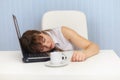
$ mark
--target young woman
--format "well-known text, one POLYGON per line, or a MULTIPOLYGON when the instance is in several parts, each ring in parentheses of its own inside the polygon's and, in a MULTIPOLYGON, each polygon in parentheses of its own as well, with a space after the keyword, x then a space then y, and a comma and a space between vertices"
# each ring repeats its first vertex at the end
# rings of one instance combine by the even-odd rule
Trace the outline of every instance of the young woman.
POLYGON ((21 40, 21 43, 24 49, 34 54, 34 53, 38 52, 37 53, 45 52, 58 51, 65 51, 74 50, 71 60, 71 61, 76 62, 83 61, 92 56, 98 53, 99 51, 99 47, 94 43, 86 39, 78 34, 78 33, 71 29, 67 27, 63 26, 61 27, 57 27, 53 29, 49 30, 40 31, 34 30, 29 30, 25 32, 22 36, 20 40, 21 40))

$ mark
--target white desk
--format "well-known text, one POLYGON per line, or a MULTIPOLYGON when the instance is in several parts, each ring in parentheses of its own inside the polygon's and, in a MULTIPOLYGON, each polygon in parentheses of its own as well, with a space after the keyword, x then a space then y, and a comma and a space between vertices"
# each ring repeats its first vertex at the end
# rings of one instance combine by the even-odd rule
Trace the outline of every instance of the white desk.
POLYGON ((22 57, 21 52, 19 51, 0 51, 0 80, 120 80, 120 59, 113 50, 101 50, 99 54, 92 57, 83 62, 70 62, 69 65, 65 66, 66 67, 52 68, 44 66, 45 62, 29 63, 23 63, 21 59, 22 57))

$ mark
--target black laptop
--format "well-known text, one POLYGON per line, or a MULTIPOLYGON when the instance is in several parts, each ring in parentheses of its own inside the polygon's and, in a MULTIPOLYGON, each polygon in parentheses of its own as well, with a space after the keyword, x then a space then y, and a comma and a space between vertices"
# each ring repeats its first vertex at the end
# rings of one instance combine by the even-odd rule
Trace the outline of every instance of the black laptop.
POLYGON ((23 59, 22 57, 23 62, 27 63, 34 62, 44 62, 50 60, 50 56, 46 53, 30 53, 23 49, 20 41, 21 36, 20 32, 19 27, 16 16, 15 15, 11 15, 13 16, 13 19, 16 31, 20 45, 21 51, 22 51, 23 59))

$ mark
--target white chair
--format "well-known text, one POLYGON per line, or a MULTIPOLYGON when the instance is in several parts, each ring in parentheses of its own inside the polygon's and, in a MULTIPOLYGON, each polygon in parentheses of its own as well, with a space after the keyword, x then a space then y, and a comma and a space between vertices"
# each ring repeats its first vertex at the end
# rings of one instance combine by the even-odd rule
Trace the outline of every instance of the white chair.
POLYGON ((86 38, 87 40, 88 38, 87 27, 86 18, 85 14, 83 12, 77 11, 66 10, 63 10, 59 11, 49 11, 44 14, 42 20, 42 30, 54 28, 54 27, 65 26, 69 27, 73 29, 82 36, 86 38))

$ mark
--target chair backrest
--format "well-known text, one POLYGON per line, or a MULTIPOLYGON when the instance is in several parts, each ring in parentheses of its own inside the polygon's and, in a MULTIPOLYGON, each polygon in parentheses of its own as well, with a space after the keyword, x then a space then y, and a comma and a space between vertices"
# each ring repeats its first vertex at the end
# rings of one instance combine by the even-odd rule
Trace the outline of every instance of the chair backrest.
POLYGON ((87 27, 86 18, 85 14, 83 12, 77 11, 73 11, 69 10, 71 11, 67 10, 69 11, 63 10, 65 11, 49 11, 44 14, 42 20, 42 30, 54 28, 54 27, 65 26, 72 28, 74 30, 82 36, 86 38, 87 40, 88 38, 87 27))

